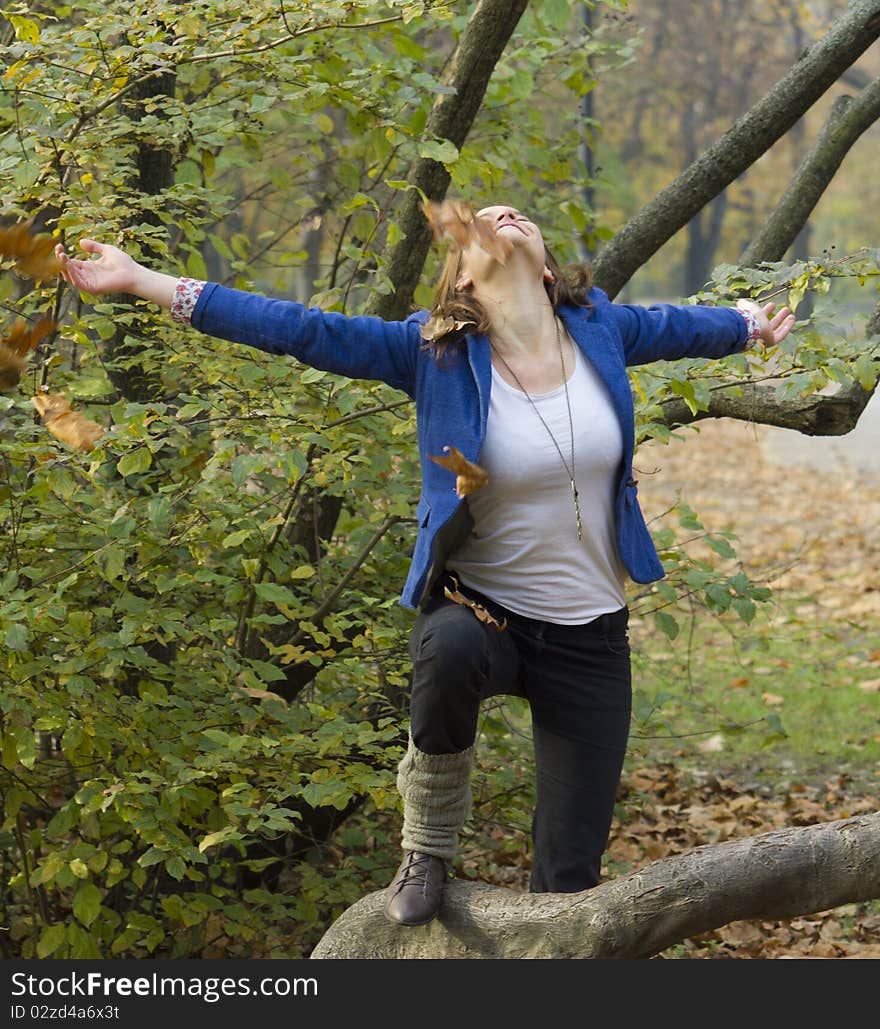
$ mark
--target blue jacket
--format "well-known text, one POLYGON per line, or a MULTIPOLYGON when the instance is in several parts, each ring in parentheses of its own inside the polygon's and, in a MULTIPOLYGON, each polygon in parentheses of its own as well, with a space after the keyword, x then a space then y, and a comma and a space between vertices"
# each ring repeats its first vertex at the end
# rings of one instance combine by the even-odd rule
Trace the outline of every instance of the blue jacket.
MULTIPOLYGON (((442 572, 447 557, 464 541, 473 524, 466 501, 456 495, 454 473, 429 460, 430 455, 441 455, 446 444, 458 448, 468 460, 478 463, 486 431, 491 383, 490 347, 486 335, 468 335, 466 350, 446 354, 441 363, 425 348, 419 327, 429 316, 423 310, 400 322, 365 316, 348 316, 209 284, 204 289, 192 313, 192 325, 206 334, 255 347, 268 353, 291 355, 307 365, 349 377, 379 380, 403 391, 415 401, 423 488, 416 510, 418 533, 401 604, 414 609, 426 598, 436 576, 442 572)), ((632 580, 644 584, 664 577, 663 569, 640 510, 632 467, 635 440, 634 407, 626 366, 687 357, 719 358, 744 350, 747 340, 746 320, 733 308, 660 304, 647 307, 611 303, 605 293, 594 287, 589 294, 592 307, 563 306, 558 310, 566 329, 605 383, 622 430, 623 454, 616 489, 616 538, 621 558, 632 580)))

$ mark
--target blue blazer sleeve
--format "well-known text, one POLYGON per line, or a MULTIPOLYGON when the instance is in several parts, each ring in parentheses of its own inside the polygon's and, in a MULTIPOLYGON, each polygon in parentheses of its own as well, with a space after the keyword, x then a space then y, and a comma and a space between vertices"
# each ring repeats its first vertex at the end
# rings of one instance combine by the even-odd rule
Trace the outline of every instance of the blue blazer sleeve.
POLYGON ((270 299, 262 296, 209 283, 204 288, 192 313, 192 326, 208 335, 247 345, 271 354, 289 355, 312 367, 353 378, 376 379, 414 396, 417 358, 421 345, 420 323, 426 312, 419 312, 404 321, 386 321, 378 317, 345 315, 307 307, 296 302, 270 299))
POLYGON ((594 288, 598 301, 606 301, 623 342, 626 365, 635 365, 660 360, 674 360, 682 358, 722 358, 741 351, 745 348, 748 331, 745 319, 735 308, 692 305, 655 304, 648 307, 610 303, 605 292, 594 288))

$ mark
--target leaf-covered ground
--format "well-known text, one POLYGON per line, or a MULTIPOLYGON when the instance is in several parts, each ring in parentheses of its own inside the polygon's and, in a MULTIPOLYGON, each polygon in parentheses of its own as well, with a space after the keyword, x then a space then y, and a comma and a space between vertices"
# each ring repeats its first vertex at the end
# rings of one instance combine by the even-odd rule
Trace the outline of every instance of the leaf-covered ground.
MULTIPOLYGON (((750 575, 767 579, 782 604, 794 604, 797 615, 816 624, 837 627, 854 641, 843 668, 829 669, 829 689, 840 685, 860 693, 868 743, 880 741, 880 576, 880 463, 866 451, 863 459, 835 461, 835 440, 795 438, 793 434, 725 421, 705 423, 696 437, 687 432, 685 442, 643 448, 639 456, 647 506, 656 511, 672 501, 679 489, 711 529, 735 531, 739 553, 750 575)), ((876 750, 871 746, 862 752, 866 759, 850 773, 822 775, 810 770, 799 780, 797 770, 774 783, 754 777, 742 765, 722 773, 720 761, 702 770, 692 748, 685 753, 690 772, 686 779, 673 765, 631 771, 623 787, 646 794, 639 816, 618 828, 608 856, 630 865, 736 836, 759 834, 786 825, 805 825, 880 810, 876 750)), ((880 957, 880 901, 782 922, 736 922, 664 953, 663 957, 880 957)), ((767 685, 770 702, 782 699, 767 685)))
MULTIPOLYGON (((639 768, 629 773, 622 785, 623 800, 632 814, 614 830, 608 853, 610 869, 624 872, 660 858, 688 852, 699 846, 763 833, 787 826, 804 826, 876 811, 877 796, 856 794, 845 777, 817 783, 791 782, 781 797, 771 786, 708 773, 684 774, 670 763, 658 768, 639 768)), ((847 957, 880 958, 880 902, 846 905, 835 910, 784 921, 737 921, 665 951, 664 958, 714 958, 847 957)))

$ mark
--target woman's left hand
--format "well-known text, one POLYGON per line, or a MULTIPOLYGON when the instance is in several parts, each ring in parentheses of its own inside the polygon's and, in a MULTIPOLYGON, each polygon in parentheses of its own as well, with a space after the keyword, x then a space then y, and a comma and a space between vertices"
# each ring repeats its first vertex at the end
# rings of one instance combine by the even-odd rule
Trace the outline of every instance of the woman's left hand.
POLYGON ((765 347, 771 347, 779 344, 789 333, 796 323, 796 317, 789 307, 785 306, 774 314, 776 306, 772 301, 761 306, 753 300, 741 299, 735 304, 738 309, 751 312, 757 320, 759 328, 761 341, 765 347))

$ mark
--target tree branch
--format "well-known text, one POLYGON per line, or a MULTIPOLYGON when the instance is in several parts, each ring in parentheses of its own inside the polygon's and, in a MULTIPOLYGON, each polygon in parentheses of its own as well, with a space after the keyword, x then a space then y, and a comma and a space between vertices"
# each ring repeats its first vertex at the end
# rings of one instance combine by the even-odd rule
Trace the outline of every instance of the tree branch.
POLYGON ((312 953, 311 958, 482 958, 486 959, 543 958, 647 958, 685 939, 741 919, 785 919, 880 897, 880 813, 832 822, 779 830, 747 838, 697 848, 689 854, 661 859, 631 874, 576 894, 518 894, 503 888, 454 880, 447 886, 440 918, 424 929, 400 928, 383 917, 385 891, 375 891, 347 910, 331 927, 312 953))
POLYGON ((871 82, 854 100, 846 95, 837 98, 817 139, 797 169, 791 182, 763 227, 740 258, 740 264, 751 267, 763 262, 780 261, 804 225, 847 154, 858 138, 880 118, 880 76, 871 82))
POLYGON ((873 42, 880 38, 880 0, 852 0, 845 13, 837 18, 825 36, 808 49, 796 64, 773 86, 771 90, 678 177, 635 215, 599 254, 593 265, 595 281, 613 298, 639 267, 711 200, 751 165, 782 136, 873 42))
MULTIPOLYGON (((376 530, 355 560, 317 609, 309 617, 309 621, 318 622, 332 610, 334 604, 384 535, 394 524, 407 520, 400 516, 389 516, 376 530)), ((300 628, 281 646, 295 646, 302 641, 306 634, 306 629, 300 628)))
MULTIPOLYGON (((852 431, 876 389, 865 390, 857 381, 840 388, 833 394, 812 394, 783 401, 778 400, 774 388, 747 383, 734 384, 713 392, 707 410, 693 412, 681 398, 675 397, 663 401, 663 423, 672 428, 708 418, 728 417, 748 422, 792 429, 809 436, 831 436, 844 435, 852 431)), ((865 334, 867 339, 880 335, 880 302, 878 302, 866 326, 865 334)))

